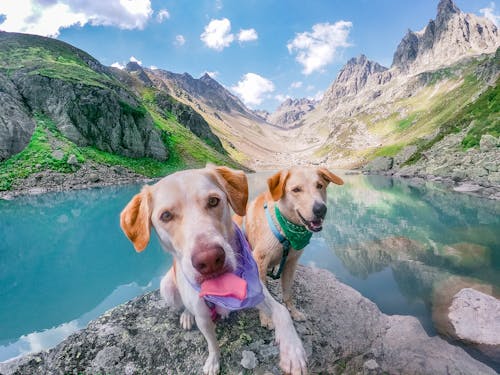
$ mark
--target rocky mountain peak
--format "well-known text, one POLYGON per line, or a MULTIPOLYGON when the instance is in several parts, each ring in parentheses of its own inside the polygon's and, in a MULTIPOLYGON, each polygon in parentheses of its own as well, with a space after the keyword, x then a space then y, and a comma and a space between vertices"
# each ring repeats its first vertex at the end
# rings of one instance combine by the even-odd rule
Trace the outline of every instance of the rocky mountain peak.
POLYGON ((303 116, 314 109, 317 105, 317 101, 310 99, 306 98, 302 98, 298 99, 287 98, 276 110, 275 112, 265 118, 271 124, 284 128, 293 128, 299 124, 303 116))
POLYGON ((453 0, 440 0, 440 1, 437 8, 437 18, 444 17, 446 17, 452 14, 457 13, 461 13, 460 9, 456 6, 453 0))
POLYGON ((153 86, 153 83, 148 76, 144 70, 141 65, 140 66, 137 62, 131 61, 129 61, 126 66, 125 69, 130 74, 138 79, 145 84, 149 86, 153 86))
POLYGON ((442 66, 449 65, 465 57, 477 55, 484 53, 493 53, 500 44, 500 39, 497 27, 488 19, 474 15, 461 12, 452 0, 441 0, 438 5, 436 19, 429 21, 425 28, 418 32, 408 31, 399 44, 393 58, 393 67, 404 73, 415 74, 423 71, 436 69, 442 66))
POLYGON ((322 106, 326 106, 328 111, 338 104, 339 99, 350 96, 354 96, 366 86, 372 83, 378 84, 387 82, 391 78, 391 74, 386 74, 387 68, 369 59, 362 54, 357 57, 350 59, 340 71, 336 79, 326 92, 321 103, 322 106))

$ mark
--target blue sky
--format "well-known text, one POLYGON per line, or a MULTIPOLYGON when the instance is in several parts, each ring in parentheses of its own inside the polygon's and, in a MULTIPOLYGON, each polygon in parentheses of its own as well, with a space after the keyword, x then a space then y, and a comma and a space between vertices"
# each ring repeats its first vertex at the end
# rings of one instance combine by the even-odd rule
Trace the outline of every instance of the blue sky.
MULTIPOLYGON (((179 73, 188 72, 196 78, 208 71, 221 83, 238 95, 252 108, 273 111, 285 97, 318 97, 332 83, 343 64, 350 58, 362 53, 385 66, 390 66, 395 48, 408 29, 420 30, 435 16, 438 0, 401 1, 395 0, 326 0, 322 1, 270 0, 182 0, 0 0, 0 30, 28 32, 56 37, 88 52, 106 65, 125 64, 132 56, 146 67, 152 66, 179 73)), ((487 15, 498 23, 498 10, 495 3, 489 0, 457 0, 456 4, 462 11, 487 15)))

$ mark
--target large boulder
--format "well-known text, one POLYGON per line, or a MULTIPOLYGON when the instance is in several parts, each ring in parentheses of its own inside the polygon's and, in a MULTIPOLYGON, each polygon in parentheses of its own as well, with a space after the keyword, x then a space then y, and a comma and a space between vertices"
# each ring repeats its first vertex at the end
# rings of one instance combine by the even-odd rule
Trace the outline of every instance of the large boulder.
POLYGON ((477 346, 481 350, 500 362, 500 300, 494 297, 471 288, 464 288, 455 295, 449 309, 448 317, 455 337, 463 342, 477 346))
MULTIPOLYGON (((298 305, 307 315, 307 321, 296 323, 297 330, 303 341, 308 357, 310 373, 431 374, 495 374, 494 370, 472 358, 463 350, 438 337, 429 337, 415 318, 406 316, 388 316, 380 312, 376 305, 351 288, 341 283, 328 271, 303 267, 298 267, 295 288, 298 305)), ((72 335, 56 347, 46 352, 28 355, 0 365, 0 374, 75 374, 79 373, 146 374, 176 374, 199 373, 207 356, 207 345, 199 330, 187 332, 180 328, 177 314, 165 306, 157 290, 139 297, 106 313, 81 331, 72 335)), ((230 316, 229 320, 218 323, 217 335, 221 350, 222 373, 246 373, 243 365, 253 368, 255 374, 271 373, 278 374, 278 349, 273 343, 273 333, 260 327, 257 310, 248 310, 230 316)), ((279 297, 277 282, 271 282, 270 290, 279 297)))
POLYGON ((384 172, 390 170, 393 166, 394 161, 392 157, 388 157, 382 156, 384 157, 378 157, 373 160, 364 167, 364 171, 371 172, 384 172))

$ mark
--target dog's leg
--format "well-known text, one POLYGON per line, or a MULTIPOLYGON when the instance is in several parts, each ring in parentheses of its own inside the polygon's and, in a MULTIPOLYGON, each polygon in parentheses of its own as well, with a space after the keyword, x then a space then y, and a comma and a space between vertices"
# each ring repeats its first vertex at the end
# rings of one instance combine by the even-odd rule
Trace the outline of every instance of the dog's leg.
POLYGON ((164 300, 166 301, 167 305, 175 309, 178 309, 183 306, 182 300, 179 291, 175 282, 175 275, 172 267, 162 279, 160 285, 160 293, 164 300))
MULTIPOLYGON (((270 261, 270 257, 268 253, 257 247, 257 248, 253 250, 253 254, 256 260, 258 267, 259 273, 259 277, 263 285, 266 286, 267 282, 267 273, 270 261)), ((264 310, 260 309, 259 311, 259 315, 261 326, 271 330, 274 328, 272 320, 270 314, 267 314, 264 310)))
POLYGON ((294 277, 298 261, 300 254, 299 256, 291 257, 288 259, 284 267, 283 272, 281 276, 281 280, 283 296, 283 302, 290 312, 292 318, 297 321, 304 321, 306 318, 304 314, 297 309, 293 300, 292 295, 292 290, 294 277))
POLYGON ((288 311, 285 307, 277 302, 270 294, 264 285, 263 290, 265 298, 263 302, 256 307, 260 310, 264 312, 272 317, 275 329, 275 338, 280 350, 280 367, 285 373, 289 373, 293 375, 300 375, 307 374, 307 369, 306 365, 307 359, 302 343, 295 330, 292 320, 288 311))
POLYGON ((194 318, 193 314, 191 314, 186 308, 182 313, 180 317, 180 323, 181 327, 185 330, 191 330, 192 327, 195 319, 194 318))
POLYGON ((209 354, 204 366, 203 371, 205 375, 215 375, 219 373, 220 366, 219 361, 220 356, 220 352, 216 337, 215 329, 215 325, 210 316, 210 314, 206 315, 197 314, 195 317, 196 323, 199 329, 202 333, 207 341, 209 354))

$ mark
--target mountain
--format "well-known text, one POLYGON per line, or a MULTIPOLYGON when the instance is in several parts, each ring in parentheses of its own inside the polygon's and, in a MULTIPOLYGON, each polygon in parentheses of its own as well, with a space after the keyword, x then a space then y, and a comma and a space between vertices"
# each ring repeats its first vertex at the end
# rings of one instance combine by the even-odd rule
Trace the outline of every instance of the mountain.
POLYGON ((305 98, 298 99, 294 99, 288 98, 277 108, 275 112, 267 116, 266 120, 270 123, 279 127, 284 128, 292 128, 300 125, 300 121, 306 113, 310 112, 315 108, 317 101, 305 98))
MULTIPOLYGON (((258 114, 248 108, 233 94, 209 75, 205 74, 199 78, 195 78, 187 73, 179 74, 160 69, 142 69, 153 83, 154 89, 166 93, 176 100, 193 108, 210 126, 211 130, 220 140, 226 152, 231 158, 252 168, 259 168, 266 167, 269 162, 274 165, 274 156, 277 150, 276 144, 281 145, 281 136, 258 114)), ((277 147, 285 149, 285 145, 277 147)))
POLYGON ((438 5, 436 20, 430 20, 427 26, 419 32, 408 31, 395 51, 392 66, 400 71, 413 74, 424 71, 433 70, 443 66, 448 66, 467 56, 472 56, 484 53, 494 53, 498 46, 499 32, 497 27, 488 19, 474 15, 461 12, 452 0, 441 0, 438 5))
MULTIPOLYGON (((404 36, 395 53, 394 63, 388 69, 362 55, 351 59, 347 62, 315 108, 303 116, 298 127, 289 130, 287 135, 289 154, 278 154, 276 159, 288 165, 299 163, 320 163, 338 167, 353 168, 361 166, 378 157, 388 157, 398 166, 413 163, 435 144, 452 131, 460 133, 462 138, 452 147, 443 147, 443 153, 457 153, 458 160, 466 148, 478 147, 482 134, 490 134, 496 137, 500 136, 500 126, 495 118, 500 118, 498 106, 488 98, 495 97, 491 92, 497 87, 500 73, 500 37, 497 29, 488 19, 464 13, 450 0, 443 0, 438 3, 437 16, 420 32, 411 32, 404 36), (479 121, 474 121, 474 116, 464 115, 463 108, 479 101, 484 104, 473 108, 479 121)), ((483 182, 488 183, 498 178, 493 170, 483 182)), ((448 172, 453 172, 453 168, 448 168, 448 172)))
POLYGON ((104 173, 107 169, 124 173, 122 167, 127 171, 151 177, 160 176, 170 171, 182 168, 203 166, 206 162, 221 163, 235 167, 243 167, 228 157, 220 140, 213 132, 201 115, 188 105, 177 100, 168 94, 157 91, 147 73, 137 63, 129 63, 124 71, 115 68, 105 67, 90 55, 70 45, 54 39, 25 34, 0 32, 0 191, 22 185, 23 179, 35 174, 44 179, 65 178, 53 174, 93 170, 104 173))
POLYGON ((373 61, 367 59, 368 58, 362 54, 356 58, 351 58, 340 71, 337 77, 331 86, 326 91, 320 104, 328 111, 333 109, 340 103, 339 99, 356 95, 368 85, 383 85, 390 81, 392 74, 388 69, 373 61))

